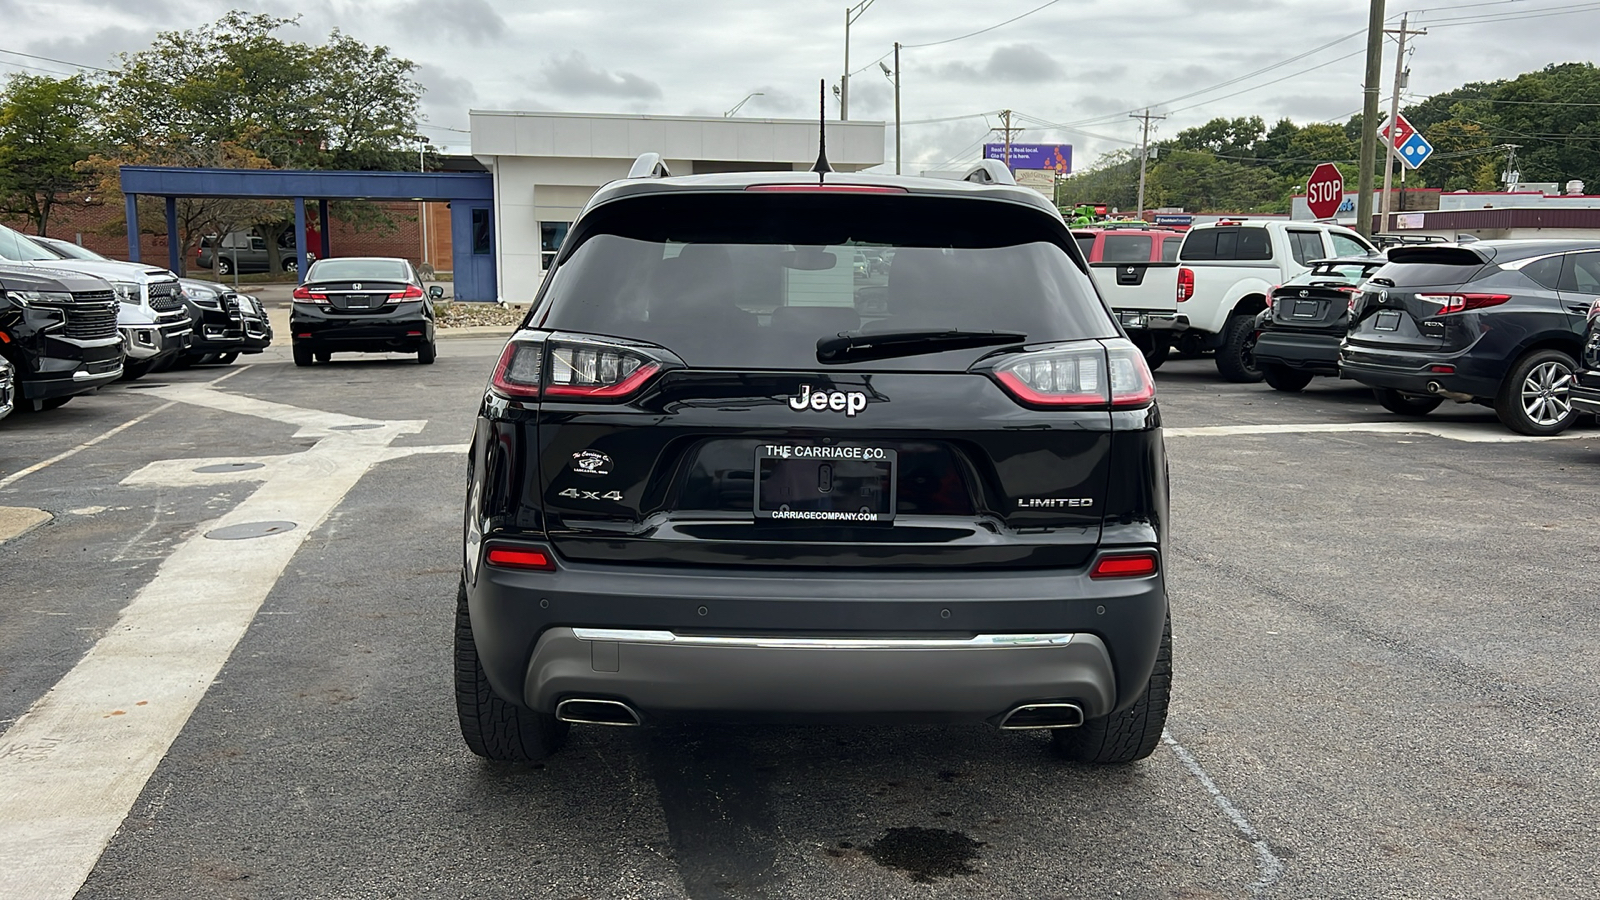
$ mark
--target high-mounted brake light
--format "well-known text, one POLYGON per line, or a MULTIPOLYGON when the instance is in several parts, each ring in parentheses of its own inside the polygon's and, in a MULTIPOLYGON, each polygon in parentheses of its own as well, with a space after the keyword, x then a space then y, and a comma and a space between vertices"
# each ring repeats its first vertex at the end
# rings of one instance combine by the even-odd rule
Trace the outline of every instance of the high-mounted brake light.
POLYGON ((1511 295, 1479 293, 1451 293, 1447 294, 1417 294, 1419 299, 1440 304, 1441 308, 1435 315, 1442 315, 1495 306, 1506 303, 1511 299, 1511 295))
POLYGON ((295 302, 323 305, 330 303, 325 293, 313 293, 306 285, 302 285, 295 288, 292 294, 292 300, 295 302))
POLYGON ((1155 553, 1148 552, 1109 554, 1099 558, 1091 569, 1090 577, 1095 579, 1110 578, 1141 577, 1155 574, 1158 569, 1158 561, 1155 553))
POLYGON ((1195 275, 1193 270, 1188 268, 1180 268, 1178 275, 1176 298, 1178 302, 1184 302, 1194 297, 1195 285, 1195 275))
POLYGON ((556 571, 556 566, 550 555, 544 551, 524 548, 493 547, 487 552, 486 560, 489 565, 498 567, 540 571, 556 571))
POLYGON ((746 192, 799 193, 844 193, 901 194, 909 193, 905 188, 881 185, 835 184, 821 183, 823 184, 759 184, 746 187, 746 192))
POLYGON ((423 291, 419 286, 413 285, 409 285, 402 291, 388 294, 388 299, 393 300, 419 299, 425 296, 423 291))

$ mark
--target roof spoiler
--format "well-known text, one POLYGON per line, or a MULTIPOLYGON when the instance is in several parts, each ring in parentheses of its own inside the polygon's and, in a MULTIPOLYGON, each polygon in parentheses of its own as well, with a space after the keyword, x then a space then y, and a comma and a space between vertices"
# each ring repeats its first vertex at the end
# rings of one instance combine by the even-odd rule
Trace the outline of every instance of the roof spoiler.
POLYGON ((1493 247, 1480 248, 1450 245, 1424 245, 1401 245, 1390 248, 1387 252, 1387 258, 1392 262, 1467 266, 1472 265, 1483 265, 1492 261, 1495 255, 1493 247))
POLYGON ((986 185, 1016 185, 1015 177, 1002 161, 993 159, 985 159, 980 161, 962 177, 963 181, 986 185))
POLYGON ((660 154, 653 152, 646 152, 637 157, 630 169, 627 178, 631 179, 672 177, 669 170, 660 154))

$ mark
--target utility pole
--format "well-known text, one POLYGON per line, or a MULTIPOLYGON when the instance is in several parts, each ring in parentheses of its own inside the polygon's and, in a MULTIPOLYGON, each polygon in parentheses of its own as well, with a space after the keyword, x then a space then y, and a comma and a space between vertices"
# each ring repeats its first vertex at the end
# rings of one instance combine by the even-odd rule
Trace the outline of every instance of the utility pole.
POLYGON ((1012 110, 1004 109, 999 114, 1003 124, 1001 128, 990 129, 991 131, 1002 133, 1004 142, 1004 159, 1007 169, 1011 170, 1011 160, 1012 134, 1026 129, 1012 127, 1011 122, 1012 110))
POLYGON ((896 174, 900 176, 902 169, 902 140, 903 130, 901 122, 901 109, 900 52, 900 42, 894 42, 894 92, 896 133, 895 134, 896 174))
POLYGON ((1393 204, 1391 196, 1392 172, 1396 151, 1394 137, 1398 120, 1400 95, 1406 82, 1405 55, 1407 37, 1414 34, 1419 35, 1426 34, 1426 30, 1408 30, 1408 15, 1403 15, 1399 30, 1385 30, 1385 34, 1397 34, 1398 45, 1393 92, 1388 123, 1389 135, 1385 140, 1386 145, 1380 227, 1380 231, 1385 232, 1392 230, 1391 215, 1393 204))
POLYGON ((1140 152, 1140 162, 1138 192, 1138 216, 1142 220, 1145 204, 1146 166, 1148 160, 1150 123, 1152 119, 1159 121, 1164 120, 1166 116, 1153 116, 1147 107, 1142 114, 1130 114, 1130 118, 1143 120, 1143 134, 1140 152))
POLYGON ((1371 237, 1372 203, 1374 184, 1374 160, 1377 137, 1376 130, 1379 111, 1379 99, 1384 28, 1385 0, 1371 0, 1364 86, 1363 126, 1361 138, 1357 206, 1357 231, 1364 236, 1371 237))
POLYGON ((846 8, 845 22, 844 69, 840 84, 840 121, 848 121, 848 99, 850 72, 849 51, 850 27, 876 0, 862 0, 854 6, 846 8))

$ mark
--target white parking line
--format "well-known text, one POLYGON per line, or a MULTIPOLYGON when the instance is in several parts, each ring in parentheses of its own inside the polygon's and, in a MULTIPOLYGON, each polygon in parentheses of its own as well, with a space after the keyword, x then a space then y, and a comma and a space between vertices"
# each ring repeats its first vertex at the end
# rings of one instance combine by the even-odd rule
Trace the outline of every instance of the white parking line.
POLYGON ((1284 863, 1232 802, 1220 789, 1191 753, 1164 730, 1161 738, 1172 750, 1186 769, 1195 777, 1212 797, 1215 803, 1243 837, 1249 841, 1257 856, 1258 880, 1249 886, 1251 893, 1258 896, 1281 878, 1284 870, 1284 863))
POLYGON ((1497 425, 1489 424, 1412 421, 1388 421, 1384 422, 1282 424, 1271 424, 1164 428, 1164 434, 1169 437, 1221 437, 1251 435, 1338 433, 1362 433, 1408 435, 1420 434, 1469 443, 1515 443, 1581 439, 1600 439, 1600 433, 1588 430, 1570 430, 1559 435, 1548 437, 1525 436, 1511 432, 1497 425))
MULTIPOLYGON (((419 432, 425 422, 366 420, 222 394, 201 384, 154 389, 176 400, 288 422, 322 438, 305 453, 258 459, 269 466, 230 474, 232 481, 263 479, 251 496, 177 547, 122 612, 118 620, 71 671, 0 736, 0 897, 63 900, 74 896, 299 547, 375 463, 394 456, 389 444, 400 435, 419 432), (272 521, 292 521, 294 529, 248 540, 213 540, 204 535, 220 528, 272 521), (350 425, 373 426, 359 430, 335 430, 350 425)), ((190 484, 196 461, 179 459, 149 465, 124 483, 190 484)))
POLYGON ((109 430, 68 450, 0 479, 0 489, 4 489, 24 477, 73 456, 82 451, 97 445, 171 407, 174 403, 168 402, 109 430))

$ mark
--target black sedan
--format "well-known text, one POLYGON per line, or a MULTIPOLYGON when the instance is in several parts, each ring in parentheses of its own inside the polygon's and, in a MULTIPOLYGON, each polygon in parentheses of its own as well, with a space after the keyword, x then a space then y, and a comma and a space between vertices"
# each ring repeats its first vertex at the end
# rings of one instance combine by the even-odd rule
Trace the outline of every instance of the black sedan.
POLYGON ((1274 289, 1267 308, 1258 315, 1255 360, 1269 386, 1281 391, 1296 392, 1304 389, 1316 375, 1338 376, 1339 345, 1348 328, 1350 306, 1360 284, 1388 261, 1381 257, 1358 257, 1316 261, 1310 270, 1274 289))
POLYGON ((416 353, 421 364, 433 364, 436 354, 433 300, 444 295, 439 287, 426 291, 413 267, 405 259, 369 257, 319 260, 309 267, 304 284, 294 290, 290 324, 294 362, 300 367, 328 361, 334 352, 391 352, 416 353))
POLYGON ((1527 435, 1555 435, 1570 426, 1577 414, 1571 395, 1574 373, 1583 354, 1586 316, 1600 290, 1600 242, 1571 240, 1495 241, 1462 244, 1391 248, 1389 263, 1371 276, 1357 297, 1351 326, 1340 352, 1340 373, 1372 387, 1384 408, 1403 415, 1424 415, 1445 400, 1490 406, 1509 429, 1527 435))

